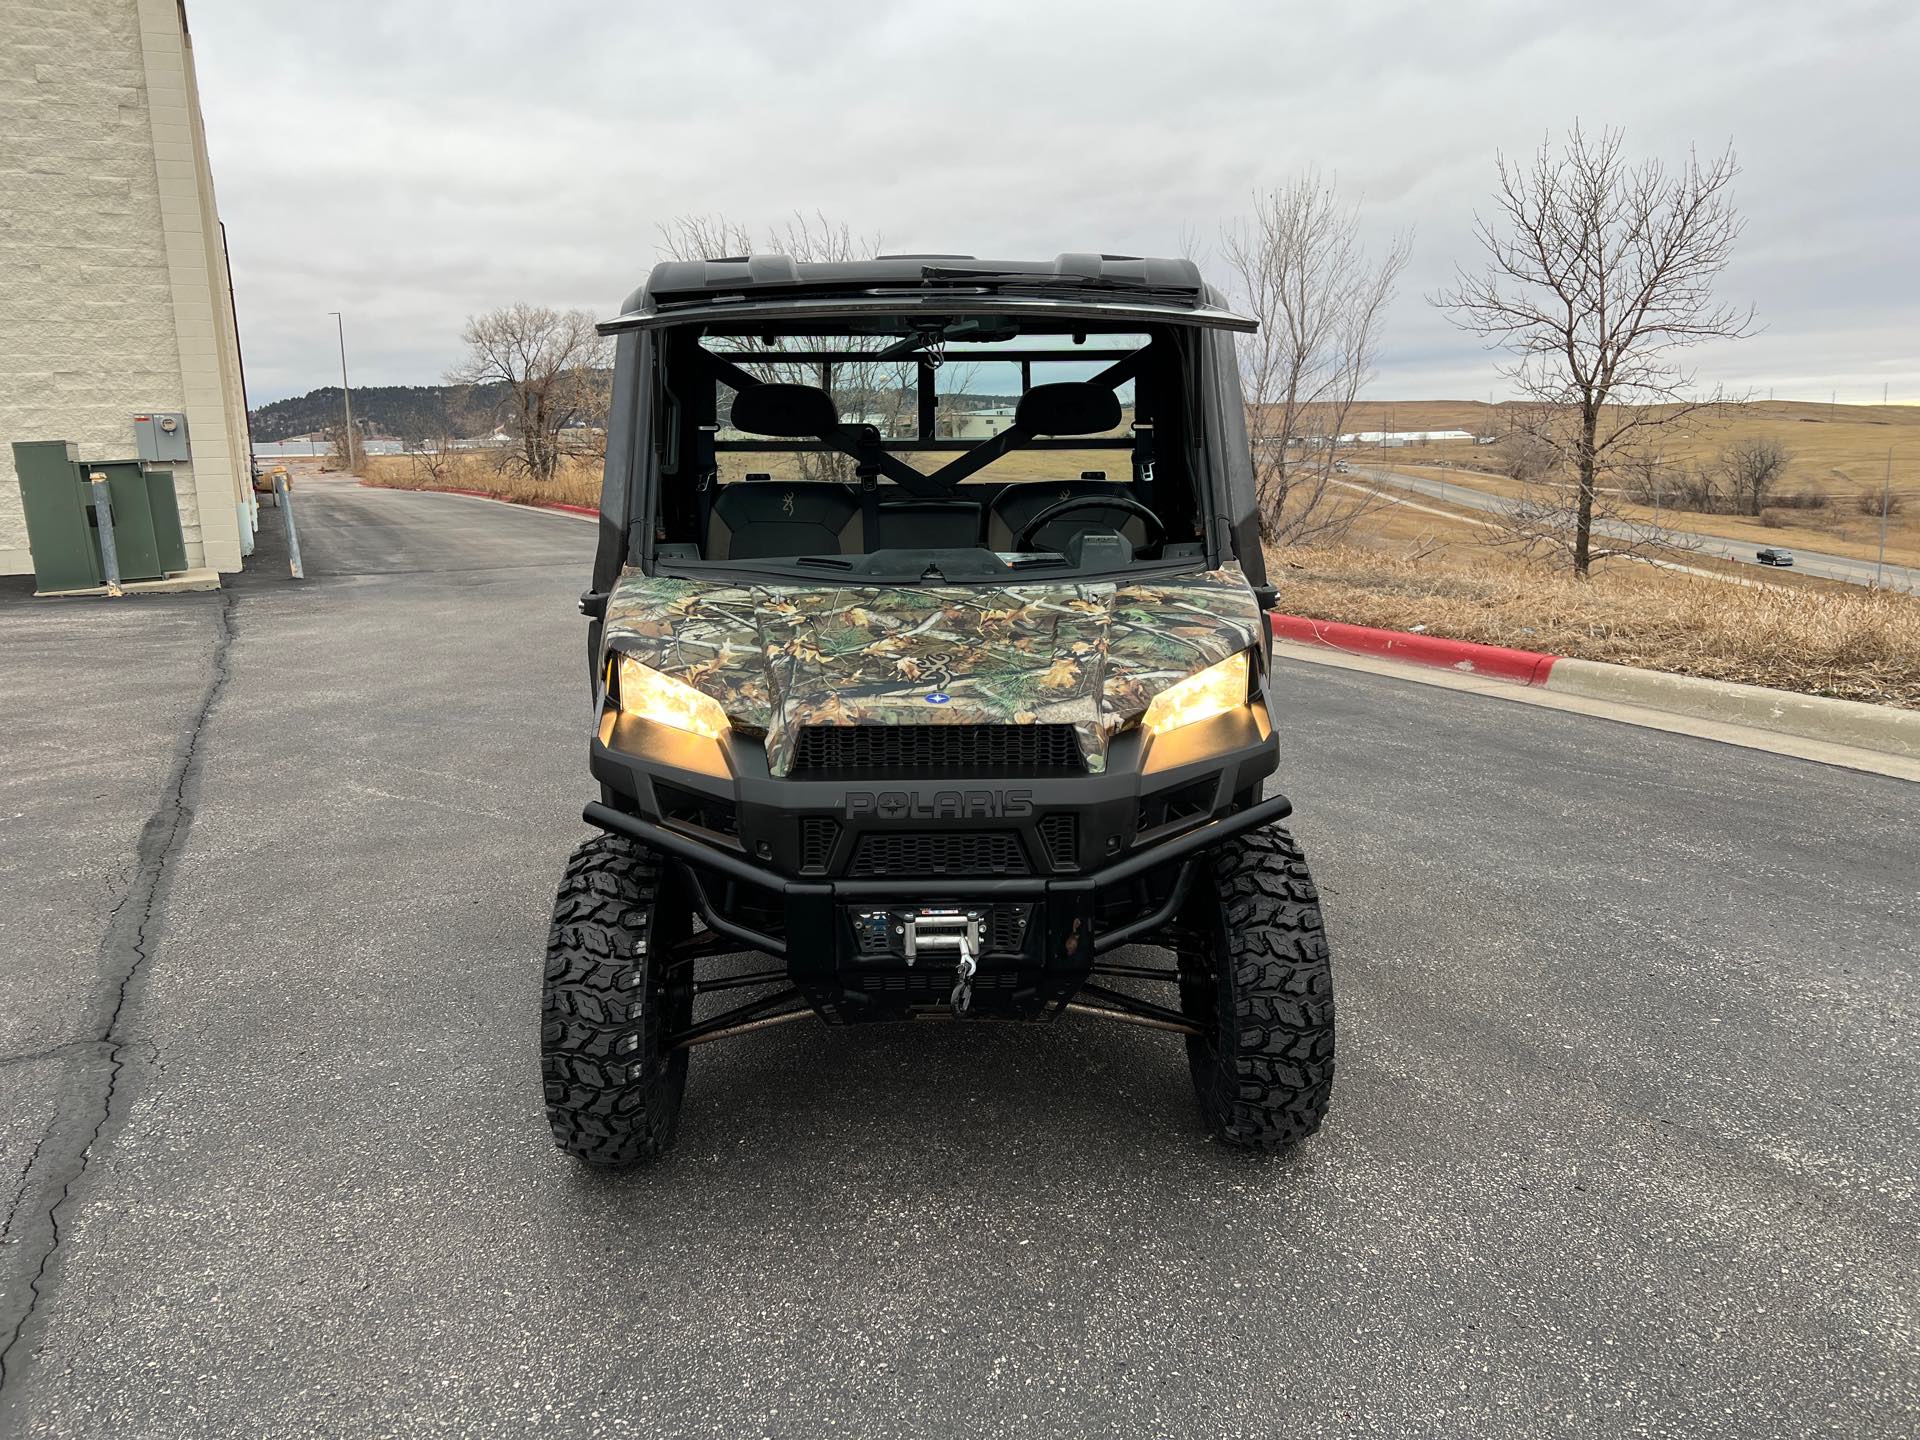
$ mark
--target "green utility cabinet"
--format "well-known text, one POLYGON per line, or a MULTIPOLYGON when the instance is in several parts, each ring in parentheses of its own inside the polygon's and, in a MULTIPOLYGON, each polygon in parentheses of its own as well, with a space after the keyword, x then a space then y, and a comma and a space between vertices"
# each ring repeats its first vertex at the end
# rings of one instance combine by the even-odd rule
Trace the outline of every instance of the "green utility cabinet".
POLYGON ((106 476, 121 581, 152 580, 186 568, 185 546, 172 471, 133 460, 81 461, 73 444, 65 441, 13 442, 13 451, 38 589, 43 592, 93 588, 105 582, 89 477, 95 472, 106 476))
POLYGON ((93 588, 103 583, 88 486, 79 467, 76 446, 66 441, 13 442, 12 448, 38 590, 44 591, 93 588))

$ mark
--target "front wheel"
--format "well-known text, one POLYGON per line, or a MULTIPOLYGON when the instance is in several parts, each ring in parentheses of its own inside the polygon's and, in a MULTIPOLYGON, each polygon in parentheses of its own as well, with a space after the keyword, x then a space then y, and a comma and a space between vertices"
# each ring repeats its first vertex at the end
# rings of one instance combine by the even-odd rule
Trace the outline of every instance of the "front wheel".
POLYGON ((557 894, 549 934, 542 1012, 541 1058, 546 1107, 556 1144, 593 1166, 620 1166, 662 1155, 673 1143, 686 1082, 687 1053, 668 1046, 669 1037, 687 1027, 691 1014, 690 966, 671 967, 671 946, 688 931, 688 913, 657 854, 625 838, 601 834, 582 843, 571 856, 557 894))
POLYGON ((1196 880, 1185 927, 1189 940, 1179 953, 1182 1011, 1202 1029, 1188 1040, 1189 1063, 1203 1116, 1212 1132, 1226 1144, 1255 1151, 1281 1151, 1319 1130, 1329 1105, 1335 1061, 1335 1016, 1330 961, 1316 889, 1298 845, 1286 829, 1272 825, 1229 840, 1210 855, 1196 880))

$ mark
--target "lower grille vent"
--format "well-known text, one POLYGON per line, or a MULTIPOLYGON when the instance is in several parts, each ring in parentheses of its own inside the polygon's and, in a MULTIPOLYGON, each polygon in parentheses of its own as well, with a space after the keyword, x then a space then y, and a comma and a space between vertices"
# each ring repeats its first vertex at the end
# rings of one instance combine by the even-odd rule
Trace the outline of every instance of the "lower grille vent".
POLYGON ((700 795, 656 780, 654 789, 663 819, 707 830, 719 835, 735 836, 739 833, 735 808, 731 802, 700 795))
POLYGON ((987 948, 996 953, 1018 953, 1022 951, 1027 923, 1032 907, 1024 905, 996 906, 991 916, 987 948))
POLYGON ((939 832, 866 833, 859 838, 848 873, 856 877, 899 876, 908 878, 931 875, 964 876, 1014 876, 1030 874, 1026 858, 1014 833, 995 831, 951 831, 939 832))
POLYGON ((822 816, 806 816, 800 820, 800 866, 803 871, 824 872, 829 863, 839 827, 833 818, 822 816))
POLYGON ((1067 814, 1054 814, 1043 817, 1038 824, 1039 835, 1047 856, 1049 867, 1056 871, 1078 869, 1077 846, 1077 825, 1074 816, 1067 814))
MULTIPOLYGON (((863 988, 882 993, 924 993, 936 1000, 945 1000, 951 992, 953 981, 952 969, 916 971, 903 975, 884 975, 865 977, 860 982, 863 988)), ((1016 972, 989 972, 974 975, 970 983, 974 992, 1015 990, 1020 978, 1016 972)))

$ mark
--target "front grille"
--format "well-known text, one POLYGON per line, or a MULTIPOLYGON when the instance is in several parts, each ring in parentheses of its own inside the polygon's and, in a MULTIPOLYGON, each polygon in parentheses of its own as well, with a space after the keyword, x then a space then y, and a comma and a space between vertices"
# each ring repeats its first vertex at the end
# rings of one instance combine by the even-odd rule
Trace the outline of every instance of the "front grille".
POLYGON ((819 872, 826 870, 838 832, 838 824, 832 817, 806 816, 800 820, 800 866, 803 871, 819 872))
POLYGON ((1077 823, 1071 814, 1053 814, 1043 817, 1038 824, 1038 831, 1051 869, 1058 871, 1077 869, 1077 823))
POLYGON ((976 725, 882 725, 812 726, 800 729, 791 774, 881 775, 956 769, 977 773, 1084 770, 1084 763, 1073 726, 1057 724, 986 724, 976 725))
POLYGON ((951 831, 939 832, 866 833, 859 838, 847 873, 855 877, 898 876, 909 878, 936 875, 959 876, 1027 875, 1030 870, 1016 835, 1007 831, 951 831))

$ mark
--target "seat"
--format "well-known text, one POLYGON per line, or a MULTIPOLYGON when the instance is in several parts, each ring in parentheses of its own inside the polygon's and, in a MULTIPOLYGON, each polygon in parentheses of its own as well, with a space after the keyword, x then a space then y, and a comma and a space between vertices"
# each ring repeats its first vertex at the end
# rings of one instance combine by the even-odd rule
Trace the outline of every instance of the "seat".
POLYGON ((821 554, 855 554, 864 552, 861 506, 851 486, 817 482, 737 482, 720 487, 712 505, 704 554, 708 560, 768 558, 821 554))
POLYGON ((976 501, 908 498, 880 500, 875 512, 875 549, 970 549, 981 544, 982 506, 976 501))
MULTIPOLYGON (((1066 499, 1108 495, 1132 499, 1131 487, 1118 482, 1076 480, 1018 482, 1007 485, 993 501, 987 515, 987 547, 998 553, 1010 552, 1021 530, 1045 509, 1066 499)), ((1095 528, 1116 530, 1138 548, 1147 542, 1147 525, 1138 515, 1116 508, 1109 522, 1098 509, 1087 508, 1069 513, 1043 527, 1031 543, 1040 550, 1062 552, 1073 535, 1095 528)))

